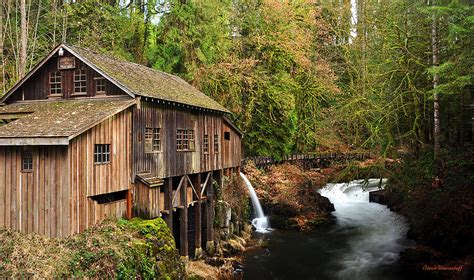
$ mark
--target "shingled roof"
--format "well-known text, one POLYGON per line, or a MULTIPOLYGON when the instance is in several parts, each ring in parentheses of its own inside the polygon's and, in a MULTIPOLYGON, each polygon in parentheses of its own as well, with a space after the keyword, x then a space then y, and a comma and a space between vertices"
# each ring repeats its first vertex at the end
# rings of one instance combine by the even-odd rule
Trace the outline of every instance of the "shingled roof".
POLYGON ((16 120, 7 124, 1 126, 0 133, 0 138, 25 138, 44 137, 58 138, 63 137, 70 139, 83 132, 98 123, 135 104, 135 100, 119 98, 110 98, 106 100, 102 99, 89 99, 46 102, 24 103, 15 103, 8 105, 0 106, 0 119, 2 114, 21 114, 28 113, 16 120))
POLYGON ((133 94, 187 105, 229 113, 230 112, 217 102, 194 87, 189 84, 180 77, 163 72, 138 64, 118 59, 108 56, 86 49, 74 46, 63 44, 63 46, 81 59, 85 60, 85 62, 99 70, 119 86, 128 90, 133 94))

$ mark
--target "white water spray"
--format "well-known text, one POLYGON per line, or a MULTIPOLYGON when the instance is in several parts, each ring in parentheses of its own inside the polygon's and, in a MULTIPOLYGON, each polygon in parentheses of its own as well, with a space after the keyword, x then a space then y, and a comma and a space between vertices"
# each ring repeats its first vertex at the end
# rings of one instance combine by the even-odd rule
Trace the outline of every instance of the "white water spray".
POLYGON ((252 221, 252 225, 255 227, 257 232, 265 233, 269 231, 270 230, 269 225, 268 218, 265 216, 262 208, 256 193, 253 187, 247 177, 242 173, 240 173, 240 175, 244 181, 249 191, 254 211, 254 212, 256 216, 252 221))
POLYGON ((364 180, 359 180, 348 183, 336 184, 328 184, 319 192, 324 196, 328 198, 334 205, 336 211, 332 214, 337 217, 338 230, 350 233, 352 237, 349 241, 349 250, 345 250, 342 254, 341 258, 337 261, 340 269, 337 273, 338 277, 344 279, 365 279, 369 277, 372 269, 376 267, 393 264, 398 260, 399 254, 407 245, 405 239, 408 228, 406 221, 402 216, 390 211, 386 206, 369 202, 369 192, 375 190, 382 188, 386 181, 377 179, 371 179, 364 184, 364 180))

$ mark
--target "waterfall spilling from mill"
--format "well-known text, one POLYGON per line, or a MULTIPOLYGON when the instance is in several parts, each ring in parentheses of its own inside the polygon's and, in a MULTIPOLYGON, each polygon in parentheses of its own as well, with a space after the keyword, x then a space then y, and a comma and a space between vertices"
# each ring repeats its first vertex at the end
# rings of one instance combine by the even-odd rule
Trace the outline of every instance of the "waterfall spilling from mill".
POLYGON ((254 189, 252 185, 246 176, 242 173, 240 173, 240 175, 244 181, 249 191, 251 199, 254 212, 256 217, 252 220, 252 224, 256 229, 257 233, 258 232, 264 233, 270 231, 268 219, 265 215, 261 206, 260 202, 254 189))

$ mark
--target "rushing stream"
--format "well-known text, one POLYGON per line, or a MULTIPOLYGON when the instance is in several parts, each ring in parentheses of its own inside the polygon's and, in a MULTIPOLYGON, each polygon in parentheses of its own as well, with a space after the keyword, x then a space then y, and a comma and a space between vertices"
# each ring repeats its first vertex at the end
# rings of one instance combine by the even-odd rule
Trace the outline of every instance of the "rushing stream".
POLYGON ((407 225, 403 217, 391 211, 385 206, 374 203, 369 203, 369 191, 378 189, 380 180, 374 179, 368 182, 358 181, 342 184, 328 184, 320 191, 321 195, 328 197, 335 207, 333 214, 335 222, 320 227, 316 230, 309 233, 282 231, 274 231, 261 236, 269 242, 267 248, 248 253, 245 258, 244 269, 244 279, 403 279, 403 272, 398 263, 399 252, 405 248, 409 243, 406 239, 407 225))

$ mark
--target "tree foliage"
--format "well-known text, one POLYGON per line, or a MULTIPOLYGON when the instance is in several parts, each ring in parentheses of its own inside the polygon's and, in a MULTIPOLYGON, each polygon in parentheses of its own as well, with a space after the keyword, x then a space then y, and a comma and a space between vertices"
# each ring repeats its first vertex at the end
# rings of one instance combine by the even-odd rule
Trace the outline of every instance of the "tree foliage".
MULTIPOLYGON (((472 37, 474 25, 472 5, 460 0, 439 0, 434 7, 421 0, 359 0, 355 1, 267 0, 207 0, 131 0, 127 1, 95 0, 73 1, 49 0, 26 0, 27 36, 27 72, 50 50, 61 41, 90 48, 181 76, 206 94, 214 98, 233 112, 232 118, 245 133, 245 150, 248 155, 266 155, 278 157, 293 152, 307 152, 325 149, 344 150, 356 147, 375 148, 387 154, 402 146, 416 147, 432 142, 433 110, 433 93, 441 96, 441 119, 443 143, 460 143, 470 136, 465 107, 472 101, 473 67, 472 37), (433 13, 437 13, 440 54, 440 66, 431 66, 431 27, 433 13), (433 90, 432 79, 436 73, 440 78, 439 85, 433 90)), ((3 93, 20 79, 20 16, 17 1, 5 0, 0 7, 0 45, 2 49, 2 75, 3 93)))

